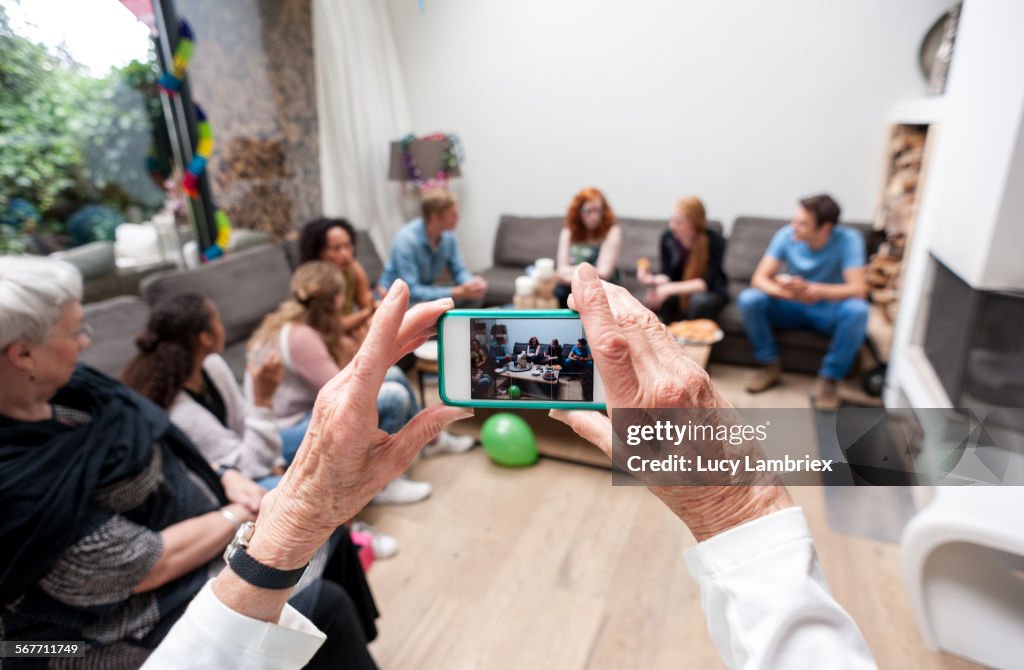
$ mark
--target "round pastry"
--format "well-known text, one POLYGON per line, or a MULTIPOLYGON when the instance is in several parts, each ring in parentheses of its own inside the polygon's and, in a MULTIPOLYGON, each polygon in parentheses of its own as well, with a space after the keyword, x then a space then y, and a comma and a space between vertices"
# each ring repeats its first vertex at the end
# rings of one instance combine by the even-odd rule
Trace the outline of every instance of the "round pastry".
POLYGON ((670 324, 667 328, 670 333, 675 337, 690 342, 714 342, 716 338, 719 328, 717 323, 709 319, 696 319, 698 320, 681 321, 670 324))

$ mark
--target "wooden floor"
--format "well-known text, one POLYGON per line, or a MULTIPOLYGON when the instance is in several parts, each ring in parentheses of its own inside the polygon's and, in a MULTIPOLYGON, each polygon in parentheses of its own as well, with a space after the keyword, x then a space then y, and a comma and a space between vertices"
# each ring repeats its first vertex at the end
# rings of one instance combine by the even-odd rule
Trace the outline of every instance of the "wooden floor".
MULTIPOLYGON (((695 541, 679 520, 642 487, 612 487, 608 470, 544 459, 534 467, 513 471, 492 465, 480 448, 469 453, 417 461, 411 476, 434 484, 434 496, 418 505, 371 507, 361 516, 398 539, 401 549, 395 558, 376 562, 368 574, 382 615, 372 652, 382 668, 453 669, 469 668, 644 669, 714 668, 722 665, 706 630, 697 588, 686 572, 680 552, 695 541)), ((978 667, 952 656, 927 652, 916 629, 902 583, 896 545, 830 531, 822 489, 804 486, 791 491, 808 516, 824 570, 837 598, 858 623, 882 668, 971 668, 978 667)), ((714 365, 711 376, 736 406, 786 407, 804 406, 813 378, 787 375, 784 386, 757 397, 741 391, 746 369, 714 365)), ((474 432, 473 422, 465 422, 452 432, 474 432)))

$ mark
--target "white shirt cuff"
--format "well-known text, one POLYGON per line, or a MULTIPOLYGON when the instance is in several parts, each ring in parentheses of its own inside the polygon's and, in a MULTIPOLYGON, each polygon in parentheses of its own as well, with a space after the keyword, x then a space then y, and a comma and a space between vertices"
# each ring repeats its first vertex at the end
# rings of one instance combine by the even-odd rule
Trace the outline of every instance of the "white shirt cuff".
POLYGON ((290 605, 286 605, 277 624, 250 618, 231 609, 222 603, 211 588, 211 579, 194 599, 184 616, 188 621, 191 634, 200 639, 186 640, 196 656, 202 656, 205 647, 241 661, 260 662, 253 667, 301 667, 311 659, 326 639, 326 635, 290 605))
POLYGON ((702 542, 684 551, 684 559, 691 577, 700 583, 708 579, 731 571, 791 543, 811 541, 811 534, 802 510, 798 507, 789 507, 742 524, 702 542))

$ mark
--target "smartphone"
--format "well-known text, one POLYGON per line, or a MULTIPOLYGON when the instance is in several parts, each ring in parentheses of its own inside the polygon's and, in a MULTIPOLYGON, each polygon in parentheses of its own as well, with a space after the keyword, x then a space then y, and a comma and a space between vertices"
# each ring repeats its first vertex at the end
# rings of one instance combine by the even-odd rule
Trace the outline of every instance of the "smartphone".
POLYGON ((605 388, 594 363, 578 312, 570 310, 489 310, 451 310, 444 315, 438 324, 439 374, 439 394, 445 404, 474 407, 593 409, 605 409, 605 388))

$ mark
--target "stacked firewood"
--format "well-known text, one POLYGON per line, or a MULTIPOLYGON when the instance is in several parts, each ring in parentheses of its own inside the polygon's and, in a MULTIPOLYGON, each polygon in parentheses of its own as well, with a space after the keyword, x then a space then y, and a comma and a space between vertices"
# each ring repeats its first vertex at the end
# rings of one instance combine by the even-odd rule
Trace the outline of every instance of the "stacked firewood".
POLYGON ((894 322, 898 306, 901 267, 913 229, 917 210, 918 189, 920 181, 928 126, 918 125, 899 125, 894 128, 888 151, 887 178, 884 185, 883 198, 875 227, 885 232, 885 240, 870 260, 867 269, 867 276, 873 303, 884 306, 884 314, 894 322))

